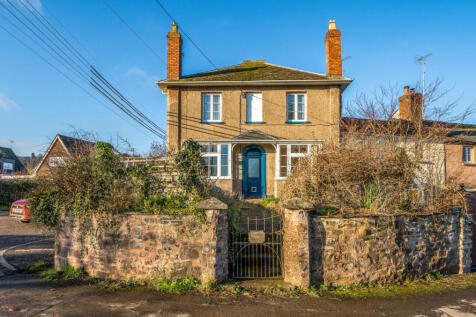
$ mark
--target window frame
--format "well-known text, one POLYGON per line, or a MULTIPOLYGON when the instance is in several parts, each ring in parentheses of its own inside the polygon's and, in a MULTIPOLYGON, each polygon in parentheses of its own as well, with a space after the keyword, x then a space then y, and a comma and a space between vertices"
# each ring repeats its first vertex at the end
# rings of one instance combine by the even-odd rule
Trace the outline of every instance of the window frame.
POLYGON ((301 158, 310 156, 312 154, 312 150, 313 144, 295 144, 289 143, 291 144, 277 144, 276 153, 276 180, 286 180, 289 176, 291 172, 291 164, 292 158, 301 158), (281 146, 286 146, 286 163, 287 171, 286 176, 280 176, 281 160, 281 146), (291 146, 307 146, 307 153, 291 153, 291 146))
POLYGON ((55 167, 60 166, 66 164, 66 158, 64 157, 49 157, 48 160, 48 166, 51 167, 55 167), (54 162, 54 164, 51 163, 54 162))
POLYGON ((222 94, 220 93, 212 92, 208 92, 206 93, 202 93, 201 98, 201 122, 204 123, 219 123, 223 122, 222 119, 222 94), (214 96, 219 96, 219 119, 213 119, 213 114, 214 110, 213 107, 213 100, 214 96), (210 119, 206 120, 205 117, 204 104, 205 104, 204 100, 206 95, 210 96, 210 119))
POLYGON ((474 164, 473 146, 463 146, 462 151, 462 160, 463 164, 474 164), (469 149, 469 160, 465 160, 466 155, 465 150, 468 149, 469 149))
POLYGON ((286 95, 286 122, 292 123, 297 122, 307 122, 307 93, 305 92, 287 92, 286 95), (304 111, 303 109, 304 114, 304 118, 302 119, 298 119, 298 104, 297 100, 299 95, 303 95, 304 97, 304 111), (294 108, 293 110, 294 114, 294 118, 292 119, 288 119, 289 117, 288 96, 290 96, 291 95, 295 96, 294 97, 294 108))
POLYGON ((3 162, 2 165, 2 169, 6 171, 13 171, 14 169, 14 163, 10 162, 3 162), (10 168, 6 168, 6 164, 8 164, 12 167, 10 168))
POLYGON ((215 152, 203 152, 201 149, 201 156, 204 157, 217 157, 217 176, 209 176, 207 175, 208 178, 213 179, 232 179, 232 159, 231 161, 232 153, 232 147, 230 143, 200 143, 200 146, 213 145, 217 146, 217 151, 215 152), (222 145, 227 145, 228 147, 228 175, 223 176, 222 174, 221 176, 222 160, 222 155, 221 151, 222 145))
POLYGON ((250 91, 245 93, 246 107, 246 119, 245 123, 263 123, 263 93, 261 92, 254 92, 250 91), (253 95, 260 95, 260 97, 255 97, 261 99, 260 115, 261 119, 262 120, 256 121, 252 120, 253 114, 252 109, 253 111, 252 103, 253 95), (248 96, 251 96, 251 100, 250 104, 248 104, 248 96), (249 109, 248 106, 252 106, 249 109))

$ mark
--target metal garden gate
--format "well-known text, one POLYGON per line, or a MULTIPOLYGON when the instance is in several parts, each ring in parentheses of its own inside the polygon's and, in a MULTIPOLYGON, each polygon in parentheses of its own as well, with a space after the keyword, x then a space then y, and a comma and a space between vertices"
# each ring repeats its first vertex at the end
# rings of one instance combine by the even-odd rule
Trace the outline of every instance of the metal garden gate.
POLYGON ((239 222, 231 231, 231 266, 230 271, 233 278, 243 278, 247 279, 252 278, 280 278, 282 274, 282 220, 280 216, 269 211, 262 211, 257 214, 246 214, 241 216, 239 222))

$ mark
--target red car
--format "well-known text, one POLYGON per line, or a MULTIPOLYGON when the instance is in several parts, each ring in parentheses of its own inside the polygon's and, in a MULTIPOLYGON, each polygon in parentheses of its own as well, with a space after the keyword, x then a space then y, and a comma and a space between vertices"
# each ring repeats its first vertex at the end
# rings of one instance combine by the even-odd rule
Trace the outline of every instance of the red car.
POLYGON ((9 216, 14 217, 19 219, 23 222, 28 222, 31 220, 29 207, 28 206, 28 202, 27 198, 22 200, 18 200, 12 203, 9 216))

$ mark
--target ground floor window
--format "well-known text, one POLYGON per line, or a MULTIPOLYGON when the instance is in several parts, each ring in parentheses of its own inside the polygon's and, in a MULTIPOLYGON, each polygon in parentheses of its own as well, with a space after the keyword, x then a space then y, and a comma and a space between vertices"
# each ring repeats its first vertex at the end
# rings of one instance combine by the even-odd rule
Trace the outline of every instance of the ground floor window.
POLYGON ((311 152, 311 145, 307 144, 284 144, 278 145, 277 152, 277 179, 284 179, 291 174, 292 170, 299 166, 301 161, 307 156, 309 156, 311 152))
POLYGON ((231 144, 201 144, 201 152, 205 163, 207 175, 211 178, 231 178, 231 144))

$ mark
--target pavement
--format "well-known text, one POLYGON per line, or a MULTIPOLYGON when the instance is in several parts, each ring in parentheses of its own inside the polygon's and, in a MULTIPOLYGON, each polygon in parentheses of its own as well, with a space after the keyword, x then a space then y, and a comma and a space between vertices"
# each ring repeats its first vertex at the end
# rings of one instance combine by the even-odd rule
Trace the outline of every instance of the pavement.
POLYGON ((197 293, 189 293, 184 295, 172 294, 162 294, 151 290, 141 289, 114 291, 103 289, 96 286, 60 285, 46 281, 37 275, 21 274, 23 269, 39 260, 49 262, 53 260, 53 242, 49 233, 40 231, 32 224, 25 224, 9 218, 6 213, 0 212, 0 249, 7 264, 13 266, 13 271, 0 262, 0 270, 4 275, 0 277, 0 316, 178 316, 182 317, 195 316, 337 316, 420 316, 457 317, 476 316, 476 287, 455 291, 449 291, 437 294, 394 299, 384 299, 378 298, 357 300, 303 296, 295 298, 259 295, 255 296, 238 295, 234 296, 209 296, 197 293))

